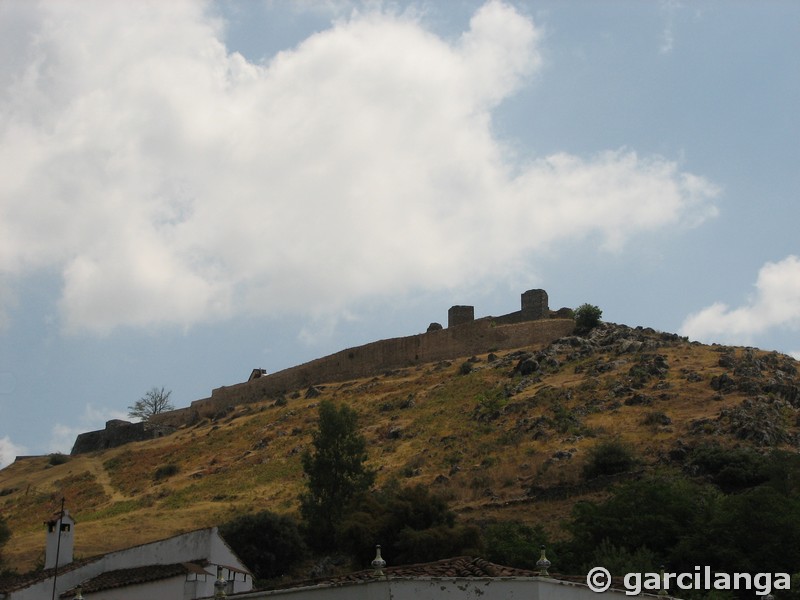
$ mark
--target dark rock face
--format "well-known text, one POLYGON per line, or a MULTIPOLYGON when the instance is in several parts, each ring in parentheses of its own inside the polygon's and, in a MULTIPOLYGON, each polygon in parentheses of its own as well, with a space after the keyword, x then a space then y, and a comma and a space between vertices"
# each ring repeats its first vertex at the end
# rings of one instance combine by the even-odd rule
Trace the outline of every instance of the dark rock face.
POLYGON ((132 442, 153 439, 172 433, 176 428, 162 425, 151 425, 146 422, 132 423, 127 421, 115 419, 107 422, 105 429, 79 434, 76 439, 70 454, 73 455, 112 448, 132 442))

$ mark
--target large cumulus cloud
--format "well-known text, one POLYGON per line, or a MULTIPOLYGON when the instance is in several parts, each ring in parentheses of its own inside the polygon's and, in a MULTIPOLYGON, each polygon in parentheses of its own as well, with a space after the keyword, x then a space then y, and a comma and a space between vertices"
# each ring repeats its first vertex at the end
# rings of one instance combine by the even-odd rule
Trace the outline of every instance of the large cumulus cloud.
POLYGON ((800 326, 800 256, 790 255, 779 261, 765 263, 759 271, 754 291, 742 306, 733 307, 721 302, 716 302, 687 317, 681 327, 681 333, 696 339, 707 342, 716 341, 750 343, 759 336, 773 331, 788 330, 797 330, 800 326))
POLYGON ((459 39, 437 37, 419 17, 378 10, 355 13, 259 65, 225 49, 223 24, 200 2, 9 2, 0 6, 0 49, 5 57, 0 71, 0 276, 10 282, 43 268, 59 273, 64 282, 60 305, 66 330, 106 333, 120 326, 186 325, 242 314, 336 310, 358 299, 418 287, 451 286, 507 268, 554 241, 596 235, 609 247, 619 248, 633 235, 663 227, 699 222, 713 213, 714 185, 665 159, 617 149, 590 158, 563 154, 542 157, 513 155, 492 133, 492 111, 540 69, 542 36, 537 25, 505 3, 490 2, 477 11, 459 39))

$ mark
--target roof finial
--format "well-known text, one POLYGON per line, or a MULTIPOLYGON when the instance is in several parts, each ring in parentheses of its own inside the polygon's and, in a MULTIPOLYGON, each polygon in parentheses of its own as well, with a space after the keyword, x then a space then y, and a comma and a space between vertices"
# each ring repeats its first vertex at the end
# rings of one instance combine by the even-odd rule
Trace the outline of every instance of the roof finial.
POLYGON ((371 566, 375 569, 374 576, 383 576, 383 571, 382 569, 386 567, 386 561, 382 558, 381 553, 381 547, 378 543, 376 546, 376 555, 372 562, 371 561, 371 566))
POLYGON ((541 545, 541 552, 540 557, 536 564, 536 565, 540 570, 539 575, 543 577, 549 577, 548 568, 552 565, 551 561, 547 559, 545 551, 545 545, 541 545))
POLYGON ((226 591, 227 587, 227 582, 222 576, 222 567, 218 565, 217 570, 217 578, 214 584, 215 592, 214 597, 215 599, 227 597, 226 591))
POLYGON ((657 595, 660 596, 666 596, 669 594, 665 588, 664 581, 664 577, 665 569, 664 565, 661 565, 660 570, 660 588, 657 595))

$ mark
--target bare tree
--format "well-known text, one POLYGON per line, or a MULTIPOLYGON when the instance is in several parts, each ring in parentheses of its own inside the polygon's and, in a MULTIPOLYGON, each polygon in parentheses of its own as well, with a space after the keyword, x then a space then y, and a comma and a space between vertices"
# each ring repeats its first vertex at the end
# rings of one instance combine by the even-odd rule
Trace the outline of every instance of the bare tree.
POLYGON ((151 388, 145 395, 131 406, 128 407, 128 416, 132 418, 137 418, 146 421, 153 415, 174 409, 174 406, 168 401, 172 391, 166 391, 163 385, 160 389, 156 387, 151 388))

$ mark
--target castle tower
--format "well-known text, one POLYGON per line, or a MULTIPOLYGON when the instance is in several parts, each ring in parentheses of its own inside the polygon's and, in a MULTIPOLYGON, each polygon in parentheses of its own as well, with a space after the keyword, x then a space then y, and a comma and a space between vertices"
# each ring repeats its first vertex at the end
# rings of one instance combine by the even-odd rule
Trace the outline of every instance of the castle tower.
POLYGON ((47 528, 45 563, 45 569, 61 566, 71 563, 73 559, 74 539, 74 528, 75 522, 69 514, 68 510, 64 510, 62 516, 61 512, 56 512, 45 524, 47 528))
POLYGON ((461 306, 457 305, 451 307, 448 311, 448 328, 453 326, 471 322, 474 321, 474 306, 461 306))
POLYGON ((535 320, 549 318, 548 296, 545 290, 541 289, 535 289, 524 292, 521 296, 521 309, 522 315, 525 320, 535 320))

